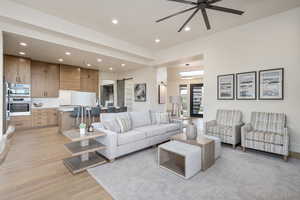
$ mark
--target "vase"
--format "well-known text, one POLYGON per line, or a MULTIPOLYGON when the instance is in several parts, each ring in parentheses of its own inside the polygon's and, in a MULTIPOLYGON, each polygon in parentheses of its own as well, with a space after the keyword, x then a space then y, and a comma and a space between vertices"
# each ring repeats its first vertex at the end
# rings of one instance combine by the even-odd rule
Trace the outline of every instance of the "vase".
POLYGON ((195 140, 197 137, 197 129, 196 125, 192 124, 189 124, 186 129, 186 136, 188 140, 195 140))
POLYGON ((85 135, 85 130, 86 132, 85 128, 80 128, 80 135, 83 136, 85 135))

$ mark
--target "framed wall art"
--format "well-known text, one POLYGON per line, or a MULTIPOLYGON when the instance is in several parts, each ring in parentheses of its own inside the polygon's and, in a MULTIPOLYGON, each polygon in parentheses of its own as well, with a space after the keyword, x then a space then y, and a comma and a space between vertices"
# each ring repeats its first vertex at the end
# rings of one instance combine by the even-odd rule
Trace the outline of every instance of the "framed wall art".
POLYGON ((275 69, 263 70, 259 71, 259 99, 262 100, 283 100, 284 98, 284 69, 282 68, 279 68, 275 69))
POLYGON ((257 74, 254 70, 253 72, 237 73, 236 76, 236 99, 239 100, 253 100, 257 99, 257 74))
POLYGON ((135 84, 134 87, 134 94, 135 102, 145 102, 146 100, 146 83, 141 83, 143 84, 135 84))
POLYGON ((233 74, 229 74, 225 75, 219 75, 217 78, 217 99, 220 100, 234 100, 235 98, 235 89, 234 91, 235 83, 235 79, 234 81, 235 75, 233 74))

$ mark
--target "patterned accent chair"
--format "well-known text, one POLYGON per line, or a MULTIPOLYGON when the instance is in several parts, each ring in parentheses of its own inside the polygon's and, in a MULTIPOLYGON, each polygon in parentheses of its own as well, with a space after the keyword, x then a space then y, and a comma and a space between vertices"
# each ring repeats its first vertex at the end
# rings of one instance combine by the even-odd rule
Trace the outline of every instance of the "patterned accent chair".
POLYGON ((284 160, 287 160, 289 152, 289 139, 288 130, 286 126, 286 115, 282 113, 277 113, 255 112, 251 112, 251 122, 242 127, 242 146, 244 152, 248 148, 279 154, 284 156, 284 160))
POLYGON ((217 110, 216 120, 209 121, 205 123, 205 134, 208 135, 215 136, 219 138, 220 138, 223 143, 228 143, 233 145, 233 149, 235 146, 241 142, 241 128, 244 124, 242 121, 242 112, 237 110, 217 110))

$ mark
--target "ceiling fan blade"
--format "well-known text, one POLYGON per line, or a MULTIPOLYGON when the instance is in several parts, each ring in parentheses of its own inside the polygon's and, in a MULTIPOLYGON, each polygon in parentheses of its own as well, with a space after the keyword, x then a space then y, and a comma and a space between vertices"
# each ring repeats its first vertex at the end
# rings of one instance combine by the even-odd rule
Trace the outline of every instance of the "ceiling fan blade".
POLYGON ((157 22, 157 23, 170 18, 180 14, 182 14, 186 12, 190 11, 197 8, 199 6, 194 6, 194 7, 187 9, 181 11, 168 16, 155 21, 157 22))
POLYGON ((222 7, 218 6, 210 5, 205 8, 210 9, 220 11, 234 14, 241 15, 245 12, 243 11, 237 10, 229 8, 222 7))
POLYGON ((223 0, 211 0, 213 1, 208 1, 209 4, 213 4, 221 1, 223 0))
POLYGON ((197 5, 197 3, 189 1, 183 0, 167 0, 170 1, 181 3, 193 5, 197 5))
POLYGON ((183 28, 187 25, 194 16, 200 9, 201 8, 197 8, 192 14, 181 27, 178 31, 179 32, 181 32, 183 28))
POLYGON ((206 26, 209 31, 211 28, 207 13, 205 9, 203 8, 201 9, 202 13, 206 26))

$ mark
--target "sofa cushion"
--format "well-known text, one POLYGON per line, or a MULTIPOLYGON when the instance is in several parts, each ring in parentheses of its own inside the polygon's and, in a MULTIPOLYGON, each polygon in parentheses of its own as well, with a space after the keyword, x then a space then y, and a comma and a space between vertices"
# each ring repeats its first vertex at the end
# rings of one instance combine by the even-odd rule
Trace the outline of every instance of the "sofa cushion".
POLYGON ((148 111, 150 112, 151 125, 152 124, 157 124, 157 112, 153 110, 148 111))
POLYGON ((147 138, 148 137, 151 137, 159 135, 162 135, 168 132, 167 126, 166 128, 164 125, 149 125, 151 126, 146 126, 137 128, 134 130, 136 130, 146 133, 147 138))
POLYGON ((267 132, 279 133, 280 134, 284 133, 284 129, 286 126, 286 118, 285 114, 281 113, 269 113, 267 132))
POLYGON ((131 120, 129 116, 118 116, 120 117, 116 117, 118 118, 116 119, 120 128, 120 132, 123 133, 127 132, 131 130, 132 130, 132 125, 131 120))
POLYGON ((214 135, 221 135, 232 136, 232 127, 230 126, 218 125, 214 125, 216 126, 209 126, 207 131, 210 133, 212 133, 214 135))
POLYGON ((167 130, 167 132, 175 131, 180 130, 180 124, 178 123, 169 123, 171 124, 166 124, 160 125, 166 128, 167 130))
POLYGON ((119 133, 121 132, 120 127, 116 119, 118 118, 116 117, 127 117, 129 116, 127 112, 122 112, 124 113, 102 113, 100 116, 101 122, 103 125, 105 129, 115 132, 119 133))
POLYGON ((136 128, 149 125, 151 124, 150 113, 149 111, 146 111, 142 112, 130 112, 130 115, 132 123, 133 128, 136 128))
POLYGON ((102 121, 103 128, 110 131, 114 132, 119 133, 121 132, 120 125, 119 127, 118 123, 116 119, 114 119, 110 121, 102 121))
POLYGON ((268 143, 272 144, 281 145, 283 144, 283 135, 269 132, 255 131, 251 131, 246 134, 246 139, 249 140, 260 142, 268 143))
POLYGON ((159 124, 169 124, 170 122, 170 117, 169 113, 165 112, 157 112, 156 115, 156 123, 159 124))
POLYGON ((146 138, 146 134, 147 133, 136 130, 133 130, 129 131, 123 134, 117 134, 118 141, 118 145, 123 145, 127 144, 141 140, 144 140, 142 139, 146 138))
POLYGON ((252 112, 251 117, 251 124, 254 130, 258 131, 262 131, 263 132, 268 130, 269 113, 261 112, 252 112))

